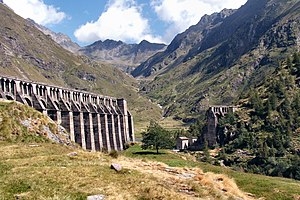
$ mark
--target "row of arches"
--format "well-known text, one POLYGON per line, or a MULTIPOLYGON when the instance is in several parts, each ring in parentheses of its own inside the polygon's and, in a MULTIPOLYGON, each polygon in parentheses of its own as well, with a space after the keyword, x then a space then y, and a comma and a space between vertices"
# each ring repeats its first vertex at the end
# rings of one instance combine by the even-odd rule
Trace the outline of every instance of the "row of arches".
POLYGON ((100 96, 83 92, 65 89, 57 87, 52 87, 41 84, 12 79, 13 78, 0 77, 1 92, 5 94, 4 98, 11 100, 15 100, 17 93, 21 95, 24 98, 30 99, 34 94, 45 101, 47 101, 47 97, 51 97, 53 101, 58 101, 62 99, 67 102, 74 101, 80 103, 82 102, 86 104, 90 103, 93 104, 102 104, 108 106, 117 106, 117 100, 112 98, 100 96))

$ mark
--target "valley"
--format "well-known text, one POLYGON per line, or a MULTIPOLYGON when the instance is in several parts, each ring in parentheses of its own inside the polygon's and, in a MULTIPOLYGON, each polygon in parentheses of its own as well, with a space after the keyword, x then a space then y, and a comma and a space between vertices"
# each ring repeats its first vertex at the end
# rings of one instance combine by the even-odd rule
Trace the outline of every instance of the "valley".
MULTIPOLYGON (((29 19, 24 19, 0 0, 0 83, 0 186, 0 199, 87 199, 92 195, 102 195, 107 199, 261 199, 283 199, 298 200, 300 195, 300 0, 249 0, 238 9, 226 9, 202 16, 199 21, 174 37, 167 45, 161 42, 163 38, 146 31, 142 33, 155 43, 142 38, 139 42, 124 41, 116 39, 96 37, 102 31, 96 31, 91 43, 75 43, 69 35, 54 31, 29 19)), ((119 8, 133 2, 109 1, 104 14, 109 14, 109 6, 114 5, 119 8)), ((91 21, 79 28, 100 24, 101 15, 97 21, 91 21)), ((155 12, 162 8, 151 1, 155 12)), ((138 12, 142 7, 128 10, 138 12)), ((146 20, 143 25, 156 22, 146 20)))

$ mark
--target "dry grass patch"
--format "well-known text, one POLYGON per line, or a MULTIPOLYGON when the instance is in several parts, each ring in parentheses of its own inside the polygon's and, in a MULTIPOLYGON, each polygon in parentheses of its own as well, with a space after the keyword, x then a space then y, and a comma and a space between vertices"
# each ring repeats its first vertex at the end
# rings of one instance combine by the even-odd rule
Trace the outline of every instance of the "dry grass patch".
POLYGON ((215 197, 206 187, 199 187, 199 181, 192 179, 187 179, 176 176, 186 172, 190 173, 189 169, 175 169, 179 171, 166 171, 167 169, 174 170, 166 165, 161 163, 144 162, 138 159, 131 159, 120 156, 119 158, 114 159, 108 155, 100 153, 92 153, 57 144, 44 143, 34 144, 25 144, 21 143, 15 144, 0 142, 0 186, 0 199, 14 199, 18 198, 25 199, 86 199, 87 195, 103 194, 109 199, 168 199, 172 200, 181 199, 205 199, 215 197), (120 172, 116 172, 109 167, 114 162, 121 163, 124 169, 120 172), (68 154, 74 151, 78 153, 74 156, 69 156, 68 154))
POLYGON ((192 199, 195 198, 202 198, 225 199, 234 199, 238 198, 247 199, 254 199, 254 198, 243 192, 238 188, 235 182, 231 179, 224 175, 220 175, 212 173, 204 173, 201 169, 197 168, 183 168, 169 167, 168 165, 161 163, 122 157, 115 160, 126 168, 137 170, 145 174, 150 174, 157 178, 159 182, 165 187, 178 193, 182 195, 181 199, 182 198, 192 199))

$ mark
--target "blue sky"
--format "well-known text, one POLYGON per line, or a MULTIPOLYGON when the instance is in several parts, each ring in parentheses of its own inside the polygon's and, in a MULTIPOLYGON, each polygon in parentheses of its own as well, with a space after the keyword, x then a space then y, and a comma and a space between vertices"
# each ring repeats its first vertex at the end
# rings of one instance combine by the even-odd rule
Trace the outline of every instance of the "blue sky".
POLYGON ((74 41, 78 43, 82 46, 90 44, 95 41, 108 39, 119 40, 129 43, 137 43, 145 39, 151 42, 164 43, 168 44, 178 33, 182 32, 192 25, 196 24, 204 14, 210 14, 214 12, 218 12, 225 8, 237 8, 246 3, 246 0, 147 0, 90 0, 86 1, 82 0, 4 0, 5 3, 13 9, 16 13, 25 18, 30 18, 56 32, 61 32, 68 35, 74 41))

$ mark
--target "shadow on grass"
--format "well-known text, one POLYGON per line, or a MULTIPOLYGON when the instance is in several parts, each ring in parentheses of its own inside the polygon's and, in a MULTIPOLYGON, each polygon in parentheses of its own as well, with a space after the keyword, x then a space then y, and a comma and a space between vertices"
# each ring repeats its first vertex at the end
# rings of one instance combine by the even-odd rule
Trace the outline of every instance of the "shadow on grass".
POLYGON ((167 153, 165 153, 159 152, 159 153, 148 151, 145 151, 141 152, 135 152, 132 154, 137 155, 162 155, 167 153))

